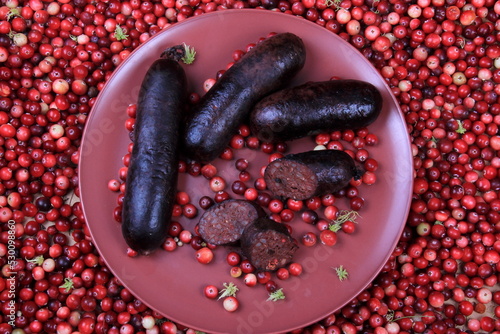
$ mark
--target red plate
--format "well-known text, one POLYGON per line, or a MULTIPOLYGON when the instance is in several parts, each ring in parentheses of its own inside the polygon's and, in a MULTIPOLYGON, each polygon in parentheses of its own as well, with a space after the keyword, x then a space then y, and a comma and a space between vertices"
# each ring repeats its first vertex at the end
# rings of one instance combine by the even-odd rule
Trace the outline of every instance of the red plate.
MULTIPOLYGON (((113 74, 100 94, 87 123, 83 138, 79 168, 81 200, 89 228, 97 248, 111 270, 134 295, 168 318, 196 329, 213 333, 260 333, 283 332, 305 326, 321 319, 342 307, 360 292, 374 279, 388 259, 399 238, 408 214, 412 190, 412 159, 406 125, 394 97, 376 70, 358 51, 331 32, 302 18, 264 10, 226 10, 190 18, 159 33, 133 52, 113 74), (304 275, 279 282, 287 298, 276 302, 266 301, 268 294, 262 286, 251 288, 244 286, 241 279, 232 279, 229 274, 229 267, 225 262, 225 248, 216 249, 215 261, 208 265, 197 264, 191 246, 184 246, 171 253, 161 250, 148 257, 129 258, 126 254, 126 244, 122 238, 120 226, 112 217, 117 195, 106 188, 109 179, 116 178, 129 142, 128 134, 124 127, 127 105, 135 103, 141 81, 148 67, 166 47, 183 43, 193 46, 197 52, 196 63, 185 67, 191 90, 201 93, 202 82, 231 62, 232 52, 265 36, 270 32, 293 32, 303 39, 307 48, 307 63, 293 83, 298 84, 310 80, 326 80, 333 76, 369 81, 381 91, 384 99, 384 107, 381 117, 368 128, 379 137, 379 144, 370 148, 370 153, 379 163, 377 183, 371 186, 362 186, 360 190, 366 201, 355 234, 339 234, 338 243, 333 247, 319 245, 309 248, 302 246, 296 254, 296 260, 304 266, 304 275), (240 307, 234 314, 223 310, 222 302, 207 299, 203 293, 203 287, 208 284, 221 285, 231 281, 238 284, 240 307), (349 271, 349 278, 340 282, 332 268, 342 265, 349 271)), ((178 187, 188 192, 196 205, 200 196, 211 193, 205 179, 182 176, 178 187)), ((257 168, 266 164, 266 155, 246 149, 237 153, 252 158, 251 164, 257 168)), ((233 162, 225 163, 218 161, 219 173, 228 179, 237 176, 233 162)), ((310 150, 315 146, 310 139, 289 143, 292 151, 310 150)), ((295 236, 315 228, 296 219, 292 224, 295 236)), ((197 220, 180 220, 186 228, 192 230, 197 220)))

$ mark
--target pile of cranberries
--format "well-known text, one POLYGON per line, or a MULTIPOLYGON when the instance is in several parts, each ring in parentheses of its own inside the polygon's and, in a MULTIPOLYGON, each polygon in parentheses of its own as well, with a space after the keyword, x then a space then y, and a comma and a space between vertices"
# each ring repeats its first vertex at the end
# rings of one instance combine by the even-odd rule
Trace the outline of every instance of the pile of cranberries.
POLYGON ((500 333, 500 290, 498 286, 500 263, 500 134, 500 2, 492 0, 239 0, 90 1, 86 0, 4 0, 0 10, 0 333, 195 333, 195 329, 171 322, 134 297, 111 273, 97 252, 89 235, 78 197, 78 151, 85 122, 100 91, 115 68, 138 46, 169 25, 203 13, 231 8, 263 8, 303 17, 337 34, 360 51, 379 70, 399 102, 411 136, 415 178, 411 210, 399 243, 384 268, 368 287, 344 307, 326 318, 294 333, 500 333))

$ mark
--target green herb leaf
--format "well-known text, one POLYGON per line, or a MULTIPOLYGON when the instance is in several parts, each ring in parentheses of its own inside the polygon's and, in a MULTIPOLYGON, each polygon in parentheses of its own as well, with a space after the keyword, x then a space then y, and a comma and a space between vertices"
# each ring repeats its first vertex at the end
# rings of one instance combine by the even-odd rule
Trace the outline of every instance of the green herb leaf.
POLYGON ((17 8, 11 8, 8 13, 6 18, 7 20, 8 21, 15 17, 21 17, 20 10, 17 8))
POLYGON ((387 312, 387 315, 386 313, 385 317, 388 323, 395 321, 394 320, 395 313, 394 310, 389 309, 387 312))
POLYGON ((196 52, 194 49, 194 47, 191 47, 183 43, 184 49, 184 55, 181 59, 184 63, 188 65, 193 63, 195 59, 196 53, 196 52))
POLYGON ((430 315, 412 316, 408 316, 396 317, 395 315, 395 311, 393 310, 388 310, 387 315, 386 313, 385 317, 388 323, 394 322, 399 320, 402 319, 408 318, 410 319, 414 318, 415 319, 428 317, 431 318, 436 316, 430 315))
POLYGON ((279 289, 269 294, 269 299, 268 297, 267 301, 272 301, 274 302, 280 300, 285 299, 285 295, 282 288, 279 289))
POLYGON ((32 259, 26 259, 27 262, 29 262, 37 264, 39 266, 43 264, 44 260, 44 259, 43 255, 40 255, 32 259))
POLYGON ((343 266, 343 265, 338 266, 340 267, 334 267, 333 269, 335 270, 338 277, 340 281, 343 281, 348 278, 348 274, 349 275, 347 271, 343 266))
POLYGON ((74 284, 71 278, 65 278, 63 284, 58 287, 60 288, 64 288, 66 292, 68 292, 72 289, 74 288, 74 284))
POLYGON ((343 0, 326 0, 325 3, 326 7, 330 7, 332 6, 339 7, 342 1, 343 0))
POLYGON ((351 221, 357 224, 356 220, 359 216, 359 212, 352 210, 341 210, 339 213, 338 217, 334 220, 333 219, 332 224, 329 225, 329 229, 334 232, 338 232, 341 228, 342 224, 346 222, 347 221, 351 221))
POLYGON ((338 232, 341 228, 342 224, 335 222, 334 223, 329 225, 328 229, 334 232, 338 232))
POLYGON ((359 214, 357 211, 351 210, 342 210, 338 213, 341 214, 337 217, 336 221, 342 223, 348 221, 352 221, 356 223, 356 220, 358 216, 359 218, 359 214))
POLYGON ((128 39, 128 36, 120 25, 117 24, 115 30, 114 35, 115 33, 115 38, 119 41, 128 39))
POLYGON ((455 131, 459 134, 463 134, 467 131, 466 130, 463 126, 462 122, 459 120, 457 120, 458 125, 458 129, 455 131))
POLYGON ((223 288, 220 292, 219 291, 220 295, 218 299, 220 299, 231 296, 235 297, 237 292, 239 290, 237 287, 234 283, 230 282, 231 283, 223 283, 224 289, 223 288))

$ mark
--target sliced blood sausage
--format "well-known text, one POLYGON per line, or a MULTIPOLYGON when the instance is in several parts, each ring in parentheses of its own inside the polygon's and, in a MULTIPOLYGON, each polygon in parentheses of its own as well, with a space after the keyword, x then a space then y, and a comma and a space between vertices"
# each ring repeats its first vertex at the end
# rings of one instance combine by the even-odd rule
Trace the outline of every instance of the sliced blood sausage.
POLYGON ((336 192, 348 185, 352 178, 359 178, 362 172, 357 168, 355 163, 351 156, 342 151, 336 150, 317 150, 287 155, 270 163, 265 170, 264 179, 269 190, 276 196, 297 200, 301 200, 336 192))
POLYGON ((224 73, 209 91, 201 98, 200 102, 196 105, 187 121, 183 144, 185 153, 188 158, 204 162, 211 161, 220 155, 236 132, 239 125, 247 118, 253 106, 266 95, 283 87, 289 82, 304 65, 306 52, 303 41, 296 35, 289 33, 281 33, 268 38, 258 44, 254 47, 224 73))
POLYGON ((129 247, 141 254, 148 254, 160 247, 166 238, 173 208, 176 190, 178 163, 178 141, 187 92, 186 77, 183 68, 174 60, 160 58, 151 65, 143 79, 139 93, 137 105, 137 113, 134 132, 134 143, 127 174, 126 187, 122 212, 122 233, 129 247))
POLYGON ((216 245, 221 245, 233 243, 239 240, 244 229, 248 225, 258 218, 265 216, 265 212, 261 207, 254 203, 249 201, 236 199, 230 199, 217 204, 209 208, 200 218, 198 225, 198 230, 203 239, 209 243, 216 245))
POLYGON ((241 238, 241 248, 242 252, 256 268, 258 270, 273 271, 285 266, 292 261, 294 254, 298 248, 296 243, 291 236, 286 226, 266 217, 258 219, 248 226, 244 231, 241 238))
POLYGON ((297 139, 303 137, 331 131, 349 129, 356 129, 367 126, 376 120, 382 110, 382 96, 375 86, 367 82, 356 80, 332 80, 319 82, 309 82, 302 85, 284 89, 269 95, 257 103, 250 114, 250 128, 262 141, 271 142, 277 142, 297 139))

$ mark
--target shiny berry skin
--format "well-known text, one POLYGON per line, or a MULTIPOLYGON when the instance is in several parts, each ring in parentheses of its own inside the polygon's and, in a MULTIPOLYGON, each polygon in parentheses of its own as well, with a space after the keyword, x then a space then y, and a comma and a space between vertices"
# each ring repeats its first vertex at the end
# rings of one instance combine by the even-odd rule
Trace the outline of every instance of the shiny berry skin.
POLYGON ((213 252, 210 248, 206 247, 203 247, 196 251, 196 255, 195 255, 198 262, 203 264, 207 264, 211 262, 213 260, 214 256, 213 252))
POLYGON ((230 312, 234 312, 238 309, 239 305, 239 301, 235 298, 237 297, 230 296, 223 299, 223 306, 226 311, 230 312))
POLYGON ((320 240, 321 243, 328 246, 334 246, 337 242, 337 236, 336 232, 334 232, 328 229, 321 231, 319 236, 320 240))
POLYGON ((238 253, 234 252, 230 252, 229 254, 228 252, 227 259, 226 257, 227 263, 231 266, 235 266, 239 265, 241 260, 241 256, 238 253))
POLYGON ((304 234, 301 239, 301 243, 305 246, 309 247, 314 246, 317 242, 317 237, 315 233, 311 232, 308 232, 304 234))
POLYGON ((257 283, 257 276, 253 273, 247 273, 249 274, 245 274, 243 279, 246 286, 247 286, 251 287, 256 285, 257 283))
POLYGON ((212 299, 216 299, 219 293, 219 292, 217 287, 213 285, 206 285, 204 289, 204 294, 207 298, 212 299))

